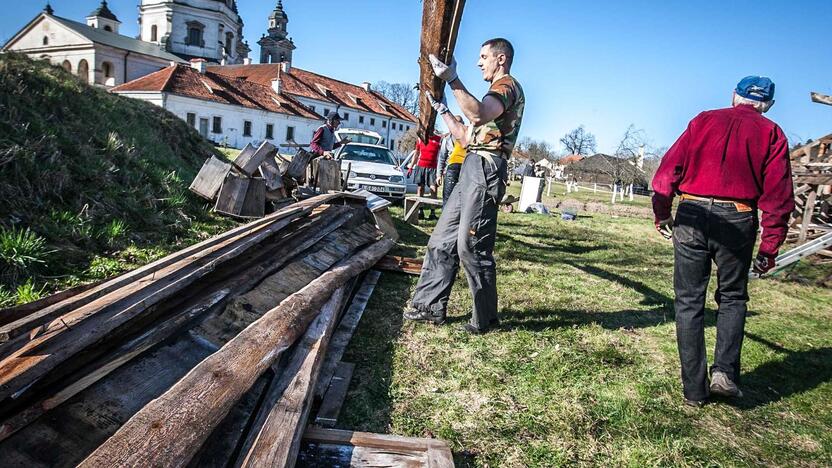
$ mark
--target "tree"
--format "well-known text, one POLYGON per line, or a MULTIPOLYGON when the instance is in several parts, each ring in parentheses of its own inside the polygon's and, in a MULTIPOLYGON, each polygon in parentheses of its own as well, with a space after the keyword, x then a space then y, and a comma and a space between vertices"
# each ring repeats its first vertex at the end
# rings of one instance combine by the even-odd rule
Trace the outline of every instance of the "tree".
POLYGON ((595 136, 593 134, 586 131, 583 125, 582 125, 577 128, 564 135, 560 140, 560 142, 565 148, 568 154, 582 155, 586 156, 595 153, 597 149, 595 136))
POLYGON ((418 115, 419 99, 419 94, 416 85, 401 83, 388 83, 383 80, 373 85, 374 90, 391 101, 400 105, 414 115, 418 115))
POLYGON ((555 156, 554 152, 550 144, 543 140, 534 140, 526 136, 518 145, 518 152, 523 156, 534 162, 537 162, 545 159, 554 160, 555 156))

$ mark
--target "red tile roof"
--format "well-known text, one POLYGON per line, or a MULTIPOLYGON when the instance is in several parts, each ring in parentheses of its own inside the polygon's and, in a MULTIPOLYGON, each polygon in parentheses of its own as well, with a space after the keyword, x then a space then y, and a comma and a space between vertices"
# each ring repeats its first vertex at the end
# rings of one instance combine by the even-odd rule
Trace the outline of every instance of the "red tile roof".
POLYGON ((578 162, 584 159, 584 156, 580 155, 576 155, 572 154, 573 155, 567 155, 560 159, 559 163, 564 165, 578 162))
POLYGON ((177 64, 116 87, 110 91, 115 92, 147 91, 166 92, 176 95, 226 104, 320 120, 324 118, 290 96, 276 93, 272 88, 255 82, 219 74, 208 71, 202 74, 188 65, 177 64))
POLYGON ((379 93, 366 90, 362 87, 297 68, 292 67, 288 73, 281 70, 281 64, 254 64, 250 65, 232 65, 207 67, 210 72, 220 74, 270 86, 274 79, 280 78, 281 93, 285 90, 287 94, 313 99, 331 102, 336 105, 354 110, 370 112, 416 123, 417 118, 398 104, 391 101, 379 93))

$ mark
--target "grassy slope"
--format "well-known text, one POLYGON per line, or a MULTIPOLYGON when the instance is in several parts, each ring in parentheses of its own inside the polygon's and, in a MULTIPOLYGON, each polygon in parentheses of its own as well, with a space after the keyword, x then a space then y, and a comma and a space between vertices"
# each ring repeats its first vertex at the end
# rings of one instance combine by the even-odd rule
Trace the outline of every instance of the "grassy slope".
POLYGON ((84 281, 106 277, 151 260, 222 229, 230 223, 206 214, 205 203, 189 193, 187 187, 206 157, 216 151, 190 127, 171 113, 145 102, 120 97, 84 84, 61 69, 17 55, 0 54, 0 200, 0 228, 19 231, 28 228, 46 242, 46 253, 37 253, 43 263, 31 262, 24 268, 12 269, 0 260, 0 303, 22 302, 36 298, 40 293, 84 281), (15 296, 13 291, 28 282, 34 283, 33 291, 15 296))
MULTIPOLYGON (((403 323, 400 314, 416 283, 416 278, 384 273, 345 359, 358 365, 339 427, 417 436, 435 436, 451 441, 458 466, 655 465, 765 465, 828 466, 832 459, 832 332, 828 326, 832 310, 832 290, 774 279, 753 281, 743 357, 743 382, 746 398, 735 405, 720 401, 699 411, 682 406, 673 321, 672 246, 657 237, 649 220, 598 215, 571 223, 538 215, 501 215, 497 250, 502 321, 501 330, 478 338, 453 329, 465 321, 471 302, 462 274, 452 292, 449 326, 403 323)), ((422 255, 430 227, 418 228, 401 224, 403 255, 422 255)), ((709 293, 707 340, 712 349, 715 337, 713 302, 709 293)))

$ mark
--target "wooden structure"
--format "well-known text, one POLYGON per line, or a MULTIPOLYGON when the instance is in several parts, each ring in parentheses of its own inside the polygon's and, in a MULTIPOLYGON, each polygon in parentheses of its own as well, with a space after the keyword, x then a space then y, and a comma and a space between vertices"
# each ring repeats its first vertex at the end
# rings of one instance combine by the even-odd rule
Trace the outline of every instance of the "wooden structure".
MULTIPOLYGON (((308 199, 131 272, 93 286, 63 293, 28 310, 16 309, 14 321, 3 324, 5 341, 0 341, 0 457, 6 466, 288 466, 293 465, 318 395, 328 394, 336 372, 343 381, 340 359, 349 337, 338 333, 354 329, 369 294, 351 292, 363 276, 394 244, 377 228, 363 198, 345 194, 329 194, 308 199)), ((331 394, 345 393, 342 381, 331 394)))
POLYGON ((428 101, 423 91, 430 91, 439 102, 444 95, 445 82, 435 76, 428 58, 431 53, 445 63, 449 63, 453 55, 463 11, 466 0, 423 0, 423 10, 420 55, 419 59, 420 69, 419 123, 417 135, 425 144, 434 130, 437 114, 428 101))
POLYGON ((405 257, 388 255, 383 258, 376 264, 375 268, 384 271, 397 272, 419 276, 421 273, 423 260, 420 258, 409 258, 405 257))
MULTIPOLYGON (((787 240, 801 245, 832 231, 832 133, 792 150, 790 155, 795 188, 795 196, 796 208, 790 223, 790 230, 787 240)), ((827 249, 817 252, 821 255, 832 258, 832 251, 827 249)))
POLYGON ((447 443, 434 439, 419 439, 311 427, 303 436, 303 445, 297 462, 303 466, 376 467, 415 467, 448 468, 454 467, 452 454, 447 443))
POLYGON ((425 206, 442 207, 443 203, 441 199, 426 197, 420 197, 417 196, 413 197, 405 197, 404 204, 405 221, 411 224, 418 224, 418 213, 420 208, 424 208, 425 206))

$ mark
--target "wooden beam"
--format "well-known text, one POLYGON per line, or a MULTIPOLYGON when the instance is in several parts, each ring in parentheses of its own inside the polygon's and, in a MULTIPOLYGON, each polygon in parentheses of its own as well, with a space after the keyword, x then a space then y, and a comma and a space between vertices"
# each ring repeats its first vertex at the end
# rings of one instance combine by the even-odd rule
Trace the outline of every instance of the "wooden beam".
POLYGON ((324 427, 333 427, 337 422, 338 416, 346 398, 352 376, 355 367, 354 363, 338 362, 334 373, 315 418, 315 424, 324 427))
POLYGON ((817 195, 817 191, 814 190, 809 193, 804 210, 802 222, 798 242, 801 244, 806 242, 809 227, 812 221, 814 213, 814 208, 817 195))
POLYGON ((375 268, 380 270, 394 272, 404 273, 419 276, 421 272, 423 260, 420 258, 411 258, 396 256, 392 256, 388 255, 381 259, 375 268))
POLYGON ((423 453, 427 456, 425 466, 429 468, 450 468, 454 467, 452 453, 446 442, 437 439, 413 438, 391 435, 377 434, 330 429, 323 429, 315 427, 309 427, 304 434, 303 440, 314 444, 329 444, 350 447, 362 447, 384 449, 392 451, 423 453))
POLYGON ((428 56, 432 54, 445 63, 449 63, 454 51, 465 2, 465 0, 423 0, 423 10, 420 55, 419 124, 417 135, 425 144, 429 136, 433 134, 437 116, 436 112, 429 103, 423 91, 430 91, 437 100, 441 100, 444 95, 445 82, 434 75, 428 56))
POLYGON ((327 293, 341 287, 348 279, 369 268, 393 247, 393 241, 385 239, 375 243, 326 273, 261 317, 215 353, 203 361, 163 395, 152 401, 136 414, 111 437, 78 466, 84 467, 115 466, 186 466, 208 436, 222 420, 236 401, 250 388, 255 381, 305 330, 329 298, 327 293))
POLYGON ((832 96, 822 94, 815 92, 810 92, 810 97, 812 102, 828 105, 832 105, 832 96))
POLYGON ((252 147, 249 143, 233 162, 236 167, 245 175, 251 177, 255 174, 262 163, 268 158, 273 158, 277 153, 277 148, 265 139, 260 146, 254 151, 248 150, 252 147))
POLYGON ((189 188, 192 192, 210 201, 214 201, 227 175, 231 171, 232 165, 212 155, 204 164, 195 178, 189 188))
POLYGON ((336 291, 296 346, 291 359, 280 378, 277 387, 284 389, 280 398, 270 410, 251 447, 241 458, 240 467, 282 467, 293 466, 311 407, 311 398, 332 331, 336 325, 344 290, 343 286, 336 291))

